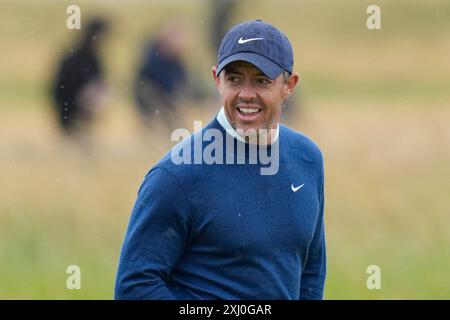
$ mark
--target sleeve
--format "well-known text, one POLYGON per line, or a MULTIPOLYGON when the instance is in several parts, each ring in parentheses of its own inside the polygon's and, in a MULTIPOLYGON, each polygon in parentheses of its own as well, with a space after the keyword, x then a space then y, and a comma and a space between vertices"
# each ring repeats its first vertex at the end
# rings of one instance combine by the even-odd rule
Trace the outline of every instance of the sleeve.
POLYGON ((323 299, 324 284, 326 276, 326 251, 325 238, 324 215, 324 185, 323 162, 322 160, 322 177, 321 186, 319 192, 319 203, 318 218, 316 224, 315 231, 310 245, 306 262, 302 273, 300 287, 300 300, 319 300, 323 299))
POLYGON ((132 212, 128 228, 123 245, 116 277, 115 292, 114 299, 154 299, 171 300, 176 298, 167 285, 167 281, 171 271, 184 251, 190 231, 190 222, 189 218, 190 208, 184 192, 173 174, 163 168, 157 168, 150 171, 145 178, 138 192, 137 199, 132 212))

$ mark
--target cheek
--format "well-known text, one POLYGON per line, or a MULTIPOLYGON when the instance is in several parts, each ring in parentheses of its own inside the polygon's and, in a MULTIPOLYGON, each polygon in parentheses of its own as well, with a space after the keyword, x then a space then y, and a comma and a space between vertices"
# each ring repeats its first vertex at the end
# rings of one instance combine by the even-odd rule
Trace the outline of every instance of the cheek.
POLYGON ((224 88, 221 93, 224 103, 229 106, 232 107, 235 102, 237 99, 238 95, 236 92, 236 90, 233 90, 229 88, 224 88))
POLYGON ((264 119, 265 122, 270 122, 279 120, 281 116, 283 100, 279 93, 271 93, 273 94, 262 97, 261 98, 266 108, 266 113, 264 119))
POLYGON ((224 88, 223 92, 222 90, 222 95, 223 105, 226 110, 228 116, 233 123, 235 119, 234 108, 236 102, 237 96, 233 90, 231 90, 224 88))
POLYGON ((271 93, 260 97, 262 101, 263 102, 269 114, 274 114, 278 113, 280 108, 281 108, 282 100, 277 93, 271 93))

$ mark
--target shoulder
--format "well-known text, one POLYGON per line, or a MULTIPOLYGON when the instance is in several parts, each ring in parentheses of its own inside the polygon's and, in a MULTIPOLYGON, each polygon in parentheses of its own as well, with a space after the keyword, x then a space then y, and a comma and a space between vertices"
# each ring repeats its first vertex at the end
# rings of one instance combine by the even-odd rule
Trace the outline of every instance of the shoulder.
POLYGON ((323 163, 323 157, 322 152, 318 144, 305 134, 297 131, 284 125, 280 124, 280 143, 284 145, 290 153, 296 154, 306 161, 311 162, 317 162, 321 164, 323 163))
POLYGON ((184 180, 190 176, 194 177, 205 169, 203 155, 204 150, 214 136, 214 142, 217 136, 219 140, 223 138, 224 133, 219 127, 217 120, 215 119, 195 133, 189 133, 188 129, 181 129, 171 137, 174 139, 178 139, 179 142, 175 145, 164 155, 162 159, 157 162, 154 167, 157 168, 161 167, 170 172, 179 179, 184 180))
POLYGON ((155 165, 147 172, 139 189, 138 194, 141 197, 147 197, 151 194, 160 196, 165 195, 167 196, 171 194, 168 193, 179 194, 182 190, 177 179, 171 171, 166 169, 165 166, 155 165))
POLYGON ((153 165, 147 174, 147 175, 158 172, 159 175, 168 177, 168 179, 178 184, 182 187, 186 186, 201 173, 203 166, 199 165, 194 165, 196 147, 195 144, 200 138, 200 132, 195 133, 187 136, 170 149, 158 162, 153 165))

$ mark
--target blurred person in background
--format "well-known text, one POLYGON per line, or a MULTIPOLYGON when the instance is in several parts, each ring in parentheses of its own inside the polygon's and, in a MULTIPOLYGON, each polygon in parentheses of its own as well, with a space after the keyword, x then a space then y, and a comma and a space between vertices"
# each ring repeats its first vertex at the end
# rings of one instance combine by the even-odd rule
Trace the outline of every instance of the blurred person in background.
POLYGON ((237 0, 211 0, 210 6, 211 10, 210 27, 209 33, 214 52, 220 45, 223 37, 231 25, 232 18, 235 13, 237 8, 238 2, 237 0))
POLYGON ((56 76, 53 85, 53 94, 55 110, 57 114, 59 124, 62 130, 67 136, 76 138, 84 144, 87 138, 89 129, 98 113, 105 95, 105 91, 104 74, 100 55, 99 55, 104 38, 108 30, 108 24, 105 19, 95 18, 88 23, 82 30, 85 30, 78 42, 62 59, 58 68, 56 76))
POLYGON ((148 43, 140 63, 135 88, 135 97, 141 120, 147 126, 151 125, 151 120, 159 120, 169 129, 173 129, 177 123, 177 108, 183 102, 182 99, 188 95, 189 89, 187 68, 184 61, 184 55, 186 50, 187 36, 186 26, 182 23, 176 22, 170 22, 164 26, 161 32, 152 40, 148 43))

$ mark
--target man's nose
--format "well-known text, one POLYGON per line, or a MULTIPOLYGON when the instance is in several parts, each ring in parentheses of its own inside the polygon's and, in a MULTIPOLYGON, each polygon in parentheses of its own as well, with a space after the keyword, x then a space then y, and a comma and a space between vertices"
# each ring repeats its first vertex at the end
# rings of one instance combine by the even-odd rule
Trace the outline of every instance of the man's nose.
POLYGON ((256 99, 256 91, 251 81, 245 81, 242 85, 239 95, 239 98, 245 101, 254 99, 255 97, 256 99))

